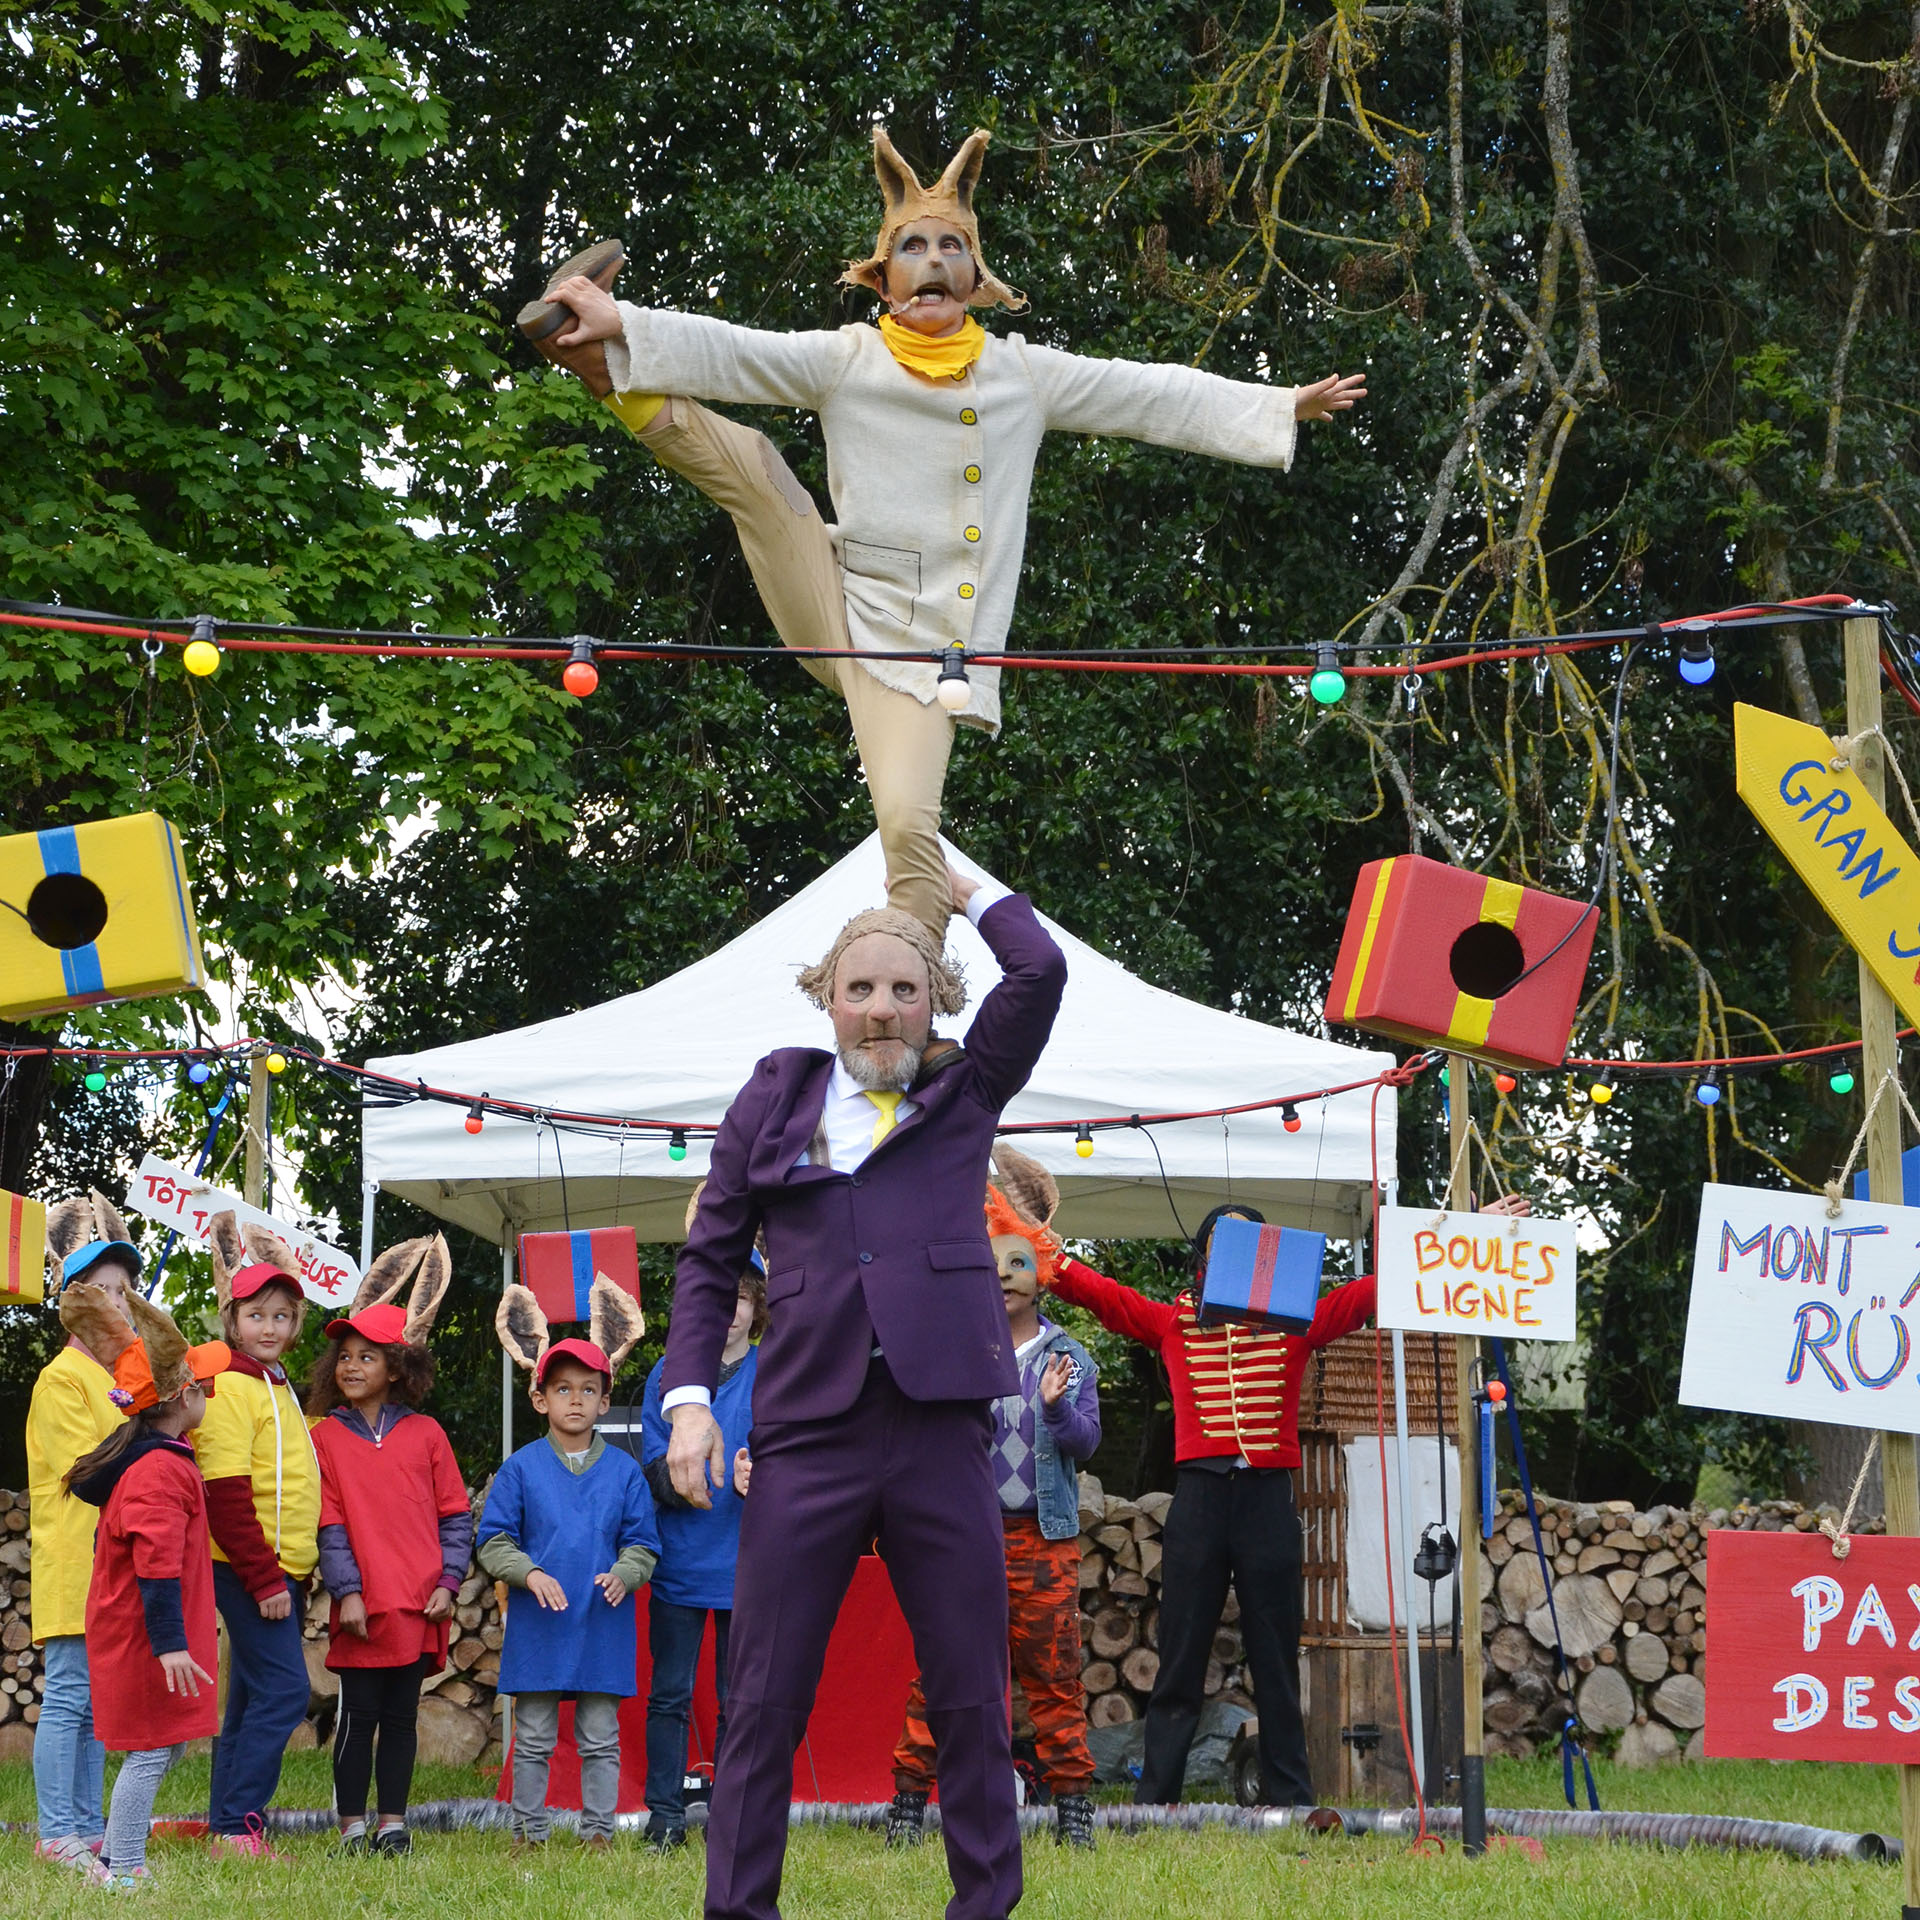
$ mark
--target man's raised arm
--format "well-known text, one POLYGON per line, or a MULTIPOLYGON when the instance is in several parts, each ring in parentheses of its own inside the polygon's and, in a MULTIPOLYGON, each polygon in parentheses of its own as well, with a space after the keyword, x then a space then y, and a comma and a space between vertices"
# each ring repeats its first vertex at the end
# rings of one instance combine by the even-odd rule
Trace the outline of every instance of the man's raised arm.
POLYGON ((1042 926, 1029 900, 994 883, 985 887, 948 869, 956 906, 972 920, 1002 969, 1002 978, 981 1004, 966 1035, 966 1051, 996 1112, 1024 1087, 1048 1041, 1068 977, 1065 956, 1042 926))

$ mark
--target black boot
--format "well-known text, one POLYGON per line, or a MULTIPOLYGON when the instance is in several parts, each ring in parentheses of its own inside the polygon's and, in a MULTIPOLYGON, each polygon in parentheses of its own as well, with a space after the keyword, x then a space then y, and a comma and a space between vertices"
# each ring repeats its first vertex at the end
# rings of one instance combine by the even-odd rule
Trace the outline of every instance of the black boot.
POLYGON ((1057 1815, 1056 1844, 1091 1851, 1095 1849, 1093 1801, 1083 1793, 1058 1796, 1055 1803, 1057 1815))
POLYGON ((924 1838, 926 1809, 929 1796, 923 1792, 898 1790, 889 1806, 885 1827, 885 1844, 890 1848, 919 1846, 924 1838))

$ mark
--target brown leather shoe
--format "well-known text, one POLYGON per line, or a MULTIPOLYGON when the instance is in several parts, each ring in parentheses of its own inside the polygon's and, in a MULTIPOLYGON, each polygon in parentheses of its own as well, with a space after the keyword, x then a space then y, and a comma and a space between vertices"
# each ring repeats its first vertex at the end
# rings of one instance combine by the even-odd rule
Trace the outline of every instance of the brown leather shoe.
POLYGON ((610 1835, 596 1833, 585 1836, 582 1843, 585 1850, 598 1853, 610 1850, 612 1843, 610 1835))
MULTIPOLYGON (((587 277, 608 288, 625 260, 624 242, 615 239, 601 241, 569 258, 553 271, 547 282, 548 290, 577 274, 587 277)), ((528 341, 536 345, 561 329, 572 317, 571 310, 544 297, 524 305, 517 317, 516 324, 528 341)))

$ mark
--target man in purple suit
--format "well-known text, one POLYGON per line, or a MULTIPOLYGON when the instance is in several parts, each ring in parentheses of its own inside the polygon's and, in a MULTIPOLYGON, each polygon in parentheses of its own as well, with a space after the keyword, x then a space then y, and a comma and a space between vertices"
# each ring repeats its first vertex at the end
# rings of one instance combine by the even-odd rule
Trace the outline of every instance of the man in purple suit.
POLYGON ((701 1506, 729 1468, 708 1404, 754 1232, 766 1233, 769 1319, 755 1379, 754 1478, 742 1521, 730 1658, 728 1727, 708 1820, 708 1920, 776 1920, 795 1753, 806 1727, 832 1627, 861 1551, 877 1538, 922 1665, 954 1894, 947 1920, 1004 1920, 1021 1895, 1021 1861, 1007 1710, 1007 1609, 1002 1522, 990 1465, 990 1401, 1018 1388, 980 1197, 998 1117, 1037 1064, 1059 1008, 1067 965, 1025 898, 948 872, 955 907, 973 920, 1003 971, 960 1048, 930 1040, 933 1015, 959 1011, 965 993, 932 934, 912 916, 885 910, 857 916, 800 984, 832 1017, 837 1051, 784 1048, 762 1059, 732 1105, 714 1143, 709 1181, 678 1267, 662 1399, 673 1427, 667 1463, 677 1489, 701 1506))

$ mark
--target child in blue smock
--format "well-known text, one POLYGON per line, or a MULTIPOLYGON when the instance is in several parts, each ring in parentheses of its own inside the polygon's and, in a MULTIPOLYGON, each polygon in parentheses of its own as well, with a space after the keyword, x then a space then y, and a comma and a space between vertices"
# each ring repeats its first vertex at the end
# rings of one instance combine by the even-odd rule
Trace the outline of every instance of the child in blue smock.
POLYGON ((713 1488, 711 1509, 695 1508, 674 1489, 666 1466, 671 1427, 661 1407, 664 1360, 655 1364, 646 1381, 642 1410, 641 1453, 663 1543, 648 1596, 652 1674, 647 1713, 647 1844, 659 1853, 686 1844, 685 1786, 690 1712, 698 1660, 709 1614, 714 1626, 714 1677, 719 1710, 714 1752, 724 1732, 729 1634, 743 1495, 746 1490, 757 1340, 766 1324, 764 1267, 757 1251, 740 1282, 738 1303, 723 1351, 712 1408, 734 1468, 728 1486, 713 1488))
POLYGON ((477 1554, 486 1573, 522 1591, 509 1605, 498 1685, 514 1698, 512 1821, 516 1847, 544 1843, 550 1833, 545 1794, 562 1698, 573 1698, 582 1780, 582 1841, 604 1849, 611 1841, 620 1770, 618 1705, 635 1691, 637 1590, 648 1582, 660 1549, 652 1503, 641 1469, 593 1431, 610 1400, 612 1365, 602 1347, 571 1338, 548 1347, 538 1358, 530 1399, 549 1424, 547 1436, 513 1453, 494 1478, 479 1524, 477 1554))

